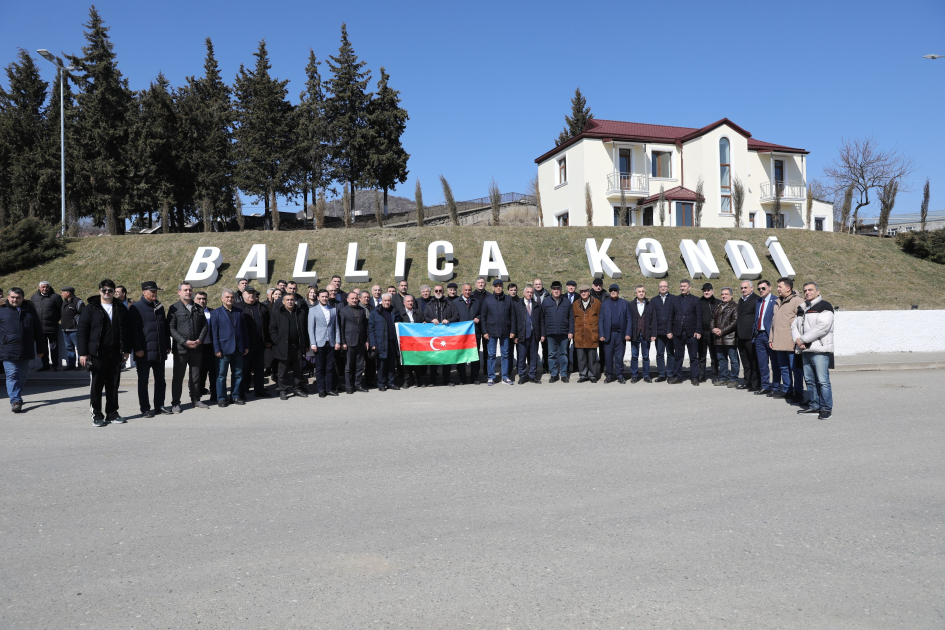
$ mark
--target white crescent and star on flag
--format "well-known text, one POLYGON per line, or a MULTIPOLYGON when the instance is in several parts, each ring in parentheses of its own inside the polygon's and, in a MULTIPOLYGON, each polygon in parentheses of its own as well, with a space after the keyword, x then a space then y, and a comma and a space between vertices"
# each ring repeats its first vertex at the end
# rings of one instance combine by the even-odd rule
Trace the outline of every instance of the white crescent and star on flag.
POLYGON ((430 345, 431 349, 437 351, 441 350, 446 347, 447 344, 445 340, 443 340, 438 337, 435 337, 430 340, 430 345))

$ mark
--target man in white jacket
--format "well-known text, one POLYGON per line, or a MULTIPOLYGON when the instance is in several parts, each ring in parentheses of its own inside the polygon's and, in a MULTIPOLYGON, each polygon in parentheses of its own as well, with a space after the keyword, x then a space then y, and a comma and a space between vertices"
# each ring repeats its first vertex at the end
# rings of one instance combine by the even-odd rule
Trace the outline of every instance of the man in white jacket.
POLYGON ((834 311, 832 305, 823 299, 816 284, 808 281, 804 286, 804 304, 798 307, 798 313, 792 325, 792 335, 797 351, 801 352, 806 387, 812 399, 797 412, 801 414, 810 414, 817 413, 819 419, 829 419, 832 413, 832 394, 829 376, 830 359, 833 353, 834 311))

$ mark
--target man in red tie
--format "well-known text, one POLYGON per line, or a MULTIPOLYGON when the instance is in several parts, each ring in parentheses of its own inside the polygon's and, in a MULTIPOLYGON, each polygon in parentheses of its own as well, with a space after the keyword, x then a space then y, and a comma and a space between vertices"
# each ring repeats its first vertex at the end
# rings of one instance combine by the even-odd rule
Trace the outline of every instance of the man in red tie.
POLYGON ((780 384, 780 372, 775 353, 769 351, 769 338, 772 322, 774 297, 771 293, 771 283, 766 280, 761 280, 758 284, 759 295, 755 309, 753 337, 754 345, 757 356, 760 375, 760 388, 754 395, 773 395, 771 378, 776 379, 780 384), (772 368, 769 372, 769 355, 772 362, 772 368))

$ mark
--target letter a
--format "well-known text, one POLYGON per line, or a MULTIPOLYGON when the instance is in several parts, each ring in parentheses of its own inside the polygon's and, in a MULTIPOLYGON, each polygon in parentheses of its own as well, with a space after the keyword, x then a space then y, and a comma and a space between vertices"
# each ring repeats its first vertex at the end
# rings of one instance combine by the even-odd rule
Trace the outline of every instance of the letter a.
POLYGON ((510 278, 498 245, 496 241, 484 241, 479 272, 480 276, 487 277, 491 276, 506 281, 510 278))
POLYGON ((251 248, 238 272, 236 276, 237 280, 245 279, 249 280, 256 279, 260 280, 264 284, 268 282, 268 269, 267 244, 254 244, 251 248))

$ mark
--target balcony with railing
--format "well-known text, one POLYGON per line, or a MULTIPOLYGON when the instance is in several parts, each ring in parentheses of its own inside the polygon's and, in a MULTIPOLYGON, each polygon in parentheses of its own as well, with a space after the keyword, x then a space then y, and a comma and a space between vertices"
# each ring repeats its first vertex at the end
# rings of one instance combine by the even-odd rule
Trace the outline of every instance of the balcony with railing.
POLYGON ((795 202, 804 201, 806 198, 806 183, 802 181, 776 181, 772 182, 761 183, 760 198, 761 202, 773 201, 776 195, 783 201, 795 202))
POLYGON ((643 173, 615 172, 607 175, 607 195, 619 195, 622 191, 628 195, 645 196, 649 196, 648 177, 643 173))

